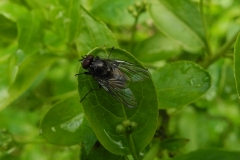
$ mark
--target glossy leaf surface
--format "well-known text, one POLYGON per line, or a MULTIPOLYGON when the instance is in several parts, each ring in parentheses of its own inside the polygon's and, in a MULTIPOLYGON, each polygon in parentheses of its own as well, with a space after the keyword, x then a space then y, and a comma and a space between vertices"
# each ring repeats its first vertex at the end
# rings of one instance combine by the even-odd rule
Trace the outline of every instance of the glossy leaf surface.
MULTIPOLYGON (((82 103, 84 110, 84 112, 92 127, 97 137, 104 147, 113 153, 118 154, 129 154, 129 148, 127 144, 126 136, 122 134, 116 133, 116 126, 122 123, 122 121, 128 119, 137 123, 137 128, 132 131, 131 136, 136 149, 139 153, 151 140, 155 132, 157 120, 157 99, 154 87, 151 79, 150 78, 143 81, 135 82, 131 82, 129 86, 136 98, 138 105, 136 108, 131 109, 124 106, 119 102, 111 95, 104 90, 105 89, 97 90, 92 92, 84 99, 82 103)), ((94 88, 99 88, 98 82, 94 80, 92 76, 83 74, 78 76, 78 87, 80 98, 83 98, 88 91, 94 88)), ((110 59, 124 60, 138 66, 141 66, 129 53, 123 50, 118 49, 114 49, 111 54, 110 59)), ((96 48, 88 53, 98 57, 106 58, 109 54, 111 48, 96 48)), ((79 73, 83 73, 84 71, 80 65, 79 73)))
POLYGON ((115 25, 132 25, 134 21, 134 19, 128 11, 128 7, 134 4, 135 1, 136 3, 136 0, 130 0, 126 1, 120 0, 113 0, 115 1, 109 0, 98 0, 93 6, 91 10, 91 13, 97 17, 103 20, 104 22, 109 23, 115 25))
POLYGON ((82 112, 82 107, 79 103, 79 96, 75 93, 74 95, 54 105, 45 115, 42 121, 41 122, 41 133, 45 139, 49 142, 53 144, 62 145, 71 145, 78 144, 82 142, 84 143, 84 148, 85 146, 87 150, 90 150, 93 144, 95 143, 96 139, 95 135, 90 126, 88 122, 84 117, 83 110, 82 112))
POLYGON ((195 52, 201 50, 205 45, 205 36, 202 23, 201 20, 200 12, 196 6, 189 1, 187 0, 160 0, 156 1, 153 1, 149 9, 151 17, 152 17, 155 24, 163 33, 171 37, 177 41, 179 43, 186 49, 190 51, 195 52))
POLYGON ((76 40, 77 45, 77 49, 81 56, 82 55, 86 55, 89 51, 90 50, 95 47, 100 47, 105 46, 112 47, 116 47, 118 46, 117 42, 112 33, 107 27, 104 23, 98 20, 91 15, 82 7, 80 9, 80 20, 79 31, 79 35, 76 40))
POLYGON ((203 95, 209 88, 211 84, 211 79, 209 74, 199 66, 194 63, 185 61, 181 61, 183 62, 178 62, 170 64, 167 65, 161 68, 160 68, 152 74, 154 83, 157 91, 159 106, 161 108, 167 108, 178 107, 186 105, 195 101, 203 95))
POLYGON ((10 85, 9 89, 3 94, 2 95, 0 101, 1 99, 0 111, 21 95, 38 79, 41 75, 42 72, 54 62, 59 58, 55 56, 50 54, 43 54, 35 53, 37 54, 33 54, 24 60, 19 66, 15 66, 17 74, 16 75, 13 79, 14 82, 10 85), (41 61, 38 60, 41 59, 41 61))
POLYGON ((105 159, 114 160, 125 160, 124 156, 118 155, 116 155, 112 153, 107 150, 97 141, 91 150, 90 153, 86 154, 87 153, 83 150, 81 150, 81 155, 80 159, 85 160, 107 160, 105 159))
POLYGON ((181 46, 172 39, 164 36, 162 35, 155 35, 137 44, 134 48, 133 53, 137 58, 139 60, 142 62, 153 62, 165 59, 171 58, 181 53, 181 46))

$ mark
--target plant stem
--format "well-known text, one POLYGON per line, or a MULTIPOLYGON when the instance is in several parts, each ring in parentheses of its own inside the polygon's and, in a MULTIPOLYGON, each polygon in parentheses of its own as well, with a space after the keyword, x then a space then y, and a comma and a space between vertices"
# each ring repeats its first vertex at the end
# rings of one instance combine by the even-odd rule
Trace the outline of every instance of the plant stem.
MULTIPOLYGON (((136 152, 135 145, 133 141, 132 137, 130 133, 127 133, 126 136, 126 138, 130 152, 132 156, 134 159, 135 160, 140 160, 136 152)), ((123 115, 124 113, 125 120, 127 120, 127 116, 123 105, 122 104, 123 115)))
POLYGON ((134 40, 136 32, 136 27, 138 22, 139 16, 141 14, 138 14, 135 18, 135 20, 132 28, 132 32, 130 44, 130 50, 132 53, 133 48, 134 40))
POLYGON ((150 160, 154 159, 154 158, 158 153, 161 147, 160 146, 160 141, 159 141, 155 143, 154 143, 150 149, 145 155, 142 160, 150 160))
POLYGON ((132 156, 134 159, 135 160, 140 160, 138 155, 137 155, 135 147, 131 134, 126 134, 126 137, 129 149, 130 149, 130 152, 132 156))
POLYGON ((219 49, 214 55, 210 57, 206 60, 203 62, 201 66, 204 68, 207 68, 213 63, 221 57, 224 56, 233 44, 235 42, 237 35, 238 37, 238 31, 234 36, 219 49))
POLYGON ((203 7, 203 0, 200 0, 200 8, 201 18, 202 22, 205 35, 206 39, 205 43, 206 47, 206 53, 210 55, 212 54, 212 52, 209 44, 209 40, 207 26, 204 14, 203 7))

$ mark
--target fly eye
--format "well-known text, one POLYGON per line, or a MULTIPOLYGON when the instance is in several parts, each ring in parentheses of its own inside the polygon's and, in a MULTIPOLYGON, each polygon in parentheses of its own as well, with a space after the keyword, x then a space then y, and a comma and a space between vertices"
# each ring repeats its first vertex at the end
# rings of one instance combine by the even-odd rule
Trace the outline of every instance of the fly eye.
POLYGON ((84 69, 88 69, 90 66, 90 65, 92 62, 94 58, 94 56, 92 55, 87 55, 85 59, 84 57, 84 60, 82 62, 82 66, 84 69))
POLYGON ((94 56, 92 55, 87 55, 86 59, 91 60, 89 61, 93 61, 94 56))
POLYGON ((85 69, 88 69, 90 66, 91 60, 89 59, 84 59, 82 63, 82 67, 85 69))

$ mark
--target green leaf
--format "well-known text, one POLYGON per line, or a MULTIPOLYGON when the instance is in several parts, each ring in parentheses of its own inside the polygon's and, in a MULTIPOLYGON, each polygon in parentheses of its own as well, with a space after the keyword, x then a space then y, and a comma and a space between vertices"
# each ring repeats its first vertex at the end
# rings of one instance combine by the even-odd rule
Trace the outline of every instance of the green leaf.
POLYGON ((196 52, 204 48, 205 46, 205 35, 201 19, 201 16, 199 11, 196 6, 191 3, 190 1, 186 0, 157 0, 159 1, 154 1, 151 5, 149 10, 152 18, 156 26, 165 34, 171 37, 179 43, 187 50, 191 51, 192 52, 196 52))
POLYGON ((76 41, 77 47, 77 49, 80 54, 81 55, 85 55, 88 51, 92 49, 92 48, 105 46, 112 47, 116 47, 118 46, 117 42, 112 33, 103 22, 100 21, 91 16, 83 7, 82 6, 80 10, 81 16, 81 18, 79 28, 79 35, 76 41))
POLYGON ((235 43, 234 50, 234 66, 235 70, 234 70, 236 85, 238 93, 239 98, 240 96, 240 34, 239 34, 235 43))
POLYGON ((67 38, 69 42, 73 41, 75 37, 78 33, 79 21, 80 20, 79 9, 80 1, 78 0, 70 0, 66 1, 64 0, 60 0, 61 5, 65 8, 65 12, 67 12, 63 14, 63 17, 61 17, 64 27, 62 28, 62 26, 57 26, 59 27, 63 29, 62 31, 65 35, 66 33, 66 38, 67 38))
POLYGON ((114 154, 105 149, 99 142, 95 142, 97 143, 95 144, 90 152, 91 153, 86 154, 86 151, 85 153, 83 149, 81 152, 81 156, 80 159, 83 160, 107 160, 105 159, 112 160, 125 160, 125 158, 123 156, 117 155, 114 154))
POLYGON ((0 98, 1 103, 0 106, 0 110, 4 109, 4 108, 21 95, 40 77, 42 76, 41 73, 54 62, 57 58, 56 56, 49 54, 43 54, 35 53, 37 54, 33 54, 26 59, 18 66, 16 66, 18 72, 15 80, 10 86, 8 90, 0 98))
POLYGON ((173 40, 167 37, 160 35, 155 35, 141 42, 135 46, 133 52, 137 59, 138 58, 140 61, 145 62, 152 62, 161 60, 171 58, 179 54, 181 50, 181 48, 179 44, 178 44, 173 40))
POLYGON ((210 88, 211 84, 211 79, 209 73, 204 70, 200 67, 194 63, 185 61, 181 61, 181 62, 172 63, 160 68, 152 74, 153 80, 157 91, 159 106, 160 108, 164 108, 179 107, 186 105, 195 101, 199 98, 210 88))
POLYGON ((72 145, 77 144, 83 142, 85 147, 86 147, 88 152, 96 141, 97 140, 94 133, 91 128, 88 122, 84 117, 85 117, 82 110, 82 107, 79 102, 79 97, 78 95, 75 91, 71 96, 54 105, 45 115, 41 122, 41 132, 44 138, 50 143, 58 145, 72 145))
POLYGON ((21 16, 25 14, 27 14, 27 12, 28 12, 26 8, 21 5, 17 5, 16 3, 13 3, 9 1, 1 1, 0 6, 0 13, 15 22, 17 22, 17 19, 21 16))
POLYGON ((17 22, 18 26, 18 33, 19 31, 18 40, 18 45, 19 49, 23 51, 26 55, 34 53, 39 50, 42 46, 43 32, 42 20, 42 16, 40 12, 34 11, 31 12, 26 14, 20 17, 17 22))
POLYGON ((174 160, 239 160, 240 154, 240 152, 232 151, 221 150, 213 149, 203 149, 205 150, 200 150, 194 151, 184 155, 179 156, 173 159, 174 160))
POLYGON ((120 26, 127 25, 131 25, 134 23, 134 19, 130 13, 128 11, 128 7, 134 4, 135 1, 136 3, 136 0, 130 0, 126 1, 120 0, 113 0, 115 1, 109 0, 97 0, 92 7, 91 12, 94 15, 105 22, 109 23, 113 25, 122 25, 120 26))
POLYGON ((178 149, 181 148, 186 145, 189 141, 188 139, 178 138, 169 138, 171 139, 167 139, 163 141, 160 143, 161 147, 161 148, 166 149, 170 151, 173 151, 178 149))
MULTIPOLYGON (((129 148, 128 143, 132 144, 135 148, 137 152, 141 151, 145 147, 146 147, 151 140, 155 132, 158 114, 157 109, 157 99, 153 83, 151 79, 145 79, 147 80, 136 82, 132 82, 129 86, 136 98, 139 107, 131 109, 124 106, 119 102, 112 96, 103 89, 94 91, 89 94, 82 102, 84 112, 92 127, 98 139, 105 148, 115 154, 124 155, 129 154, 129 148), (121 124, 126 119, 137 123, 137 127, 131 132, 130 136, 131 142, 125 137, 129 136, 121 134, 116 131, 116 127, 121 124)), ((98 82, 94 80, 92 76, 86 75, 78 75, 78 86, 79 94, 82 99, 90 89, 99 88, 98 82)), ((114 59, 123 60, 129 62, 138 66, 141 66, 138 61, 127 52, 123 50, 119 49, 113 49, 110 59, 114 59)), ((112 48, 102 48, 98 47, 88 53, 92 55, 97 56, 104 58, 107 58, 112 48)), ((81 66, 78 73, 83 73, 84 71, 81 66)))
POLYGON ((1 27, 0 32, 0 45, 6 46, 7 45, 16 39, 17 35, 17 28, 16 23, 12 21, 6 17, 0 14, 0 29, 1 27))

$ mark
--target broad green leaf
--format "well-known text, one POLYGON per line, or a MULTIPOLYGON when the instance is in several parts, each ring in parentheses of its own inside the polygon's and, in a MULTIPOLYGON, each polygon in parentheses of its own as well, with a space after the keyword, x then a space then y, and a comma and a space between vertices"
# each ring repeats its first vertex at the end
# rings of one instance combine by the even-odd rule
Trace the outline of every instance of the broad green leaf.
POLYGON ((194 151, 184 155, 179 156, 173 159, 174 160, 239 160, 240 154, 240 152, 234 151, 221 150, 213 149, 203 149, 205 150, 200 150, 194 151))
POLYGON ((159 108, 165 108, 180 107, 186 105, 195 101, 199 98, 210 88, 211 84, 211 79, 209 74, 195 63, 184 61, 180 61, 182 62, 178 62, 170 64, 169 64, 155 71, 152 75, 158 96, 159 108))
POLYGON ((239 98, 240 96, 240 34, 239 34, 235 43, 234 50, 234 64, 235 72, 234 70, 235 74, 235 77, 236 85, 238 93, 239 98))
POLYGON ((175 40, 182 45, 185 49, 190 51, 192 52, 196 52, 204 48, 205 44, 205 35, 201 19, 201 16, 199 11, 196 6, 192 4, 189 0, 160 0, 152 2, 152 3, 149 10, 154 22, 158 29, 175 40))
POLYGON ((15 22, 17 22, 17 19, 21 16, 25 14, 27 14, 27 12, 28 12, 26 8, 22 6, 15 3, 13 3, 9 1, 0 1, 0 12, 1 14, 15 22))
POLYGON ((16 66, 18 72, 17 73, 15 81, 11 84, 8 90, 4 92, 0 98, 1 103, 0 106, 0 110, 4 109, 4 108, 21 95, 34 83, 44 70, 52 64, 57 58, 56 56, 49 54, 43 54, 35 53, 37 54, 33 54, 26 59, 18 66, 16 66))
POLYGON ((83 142, 85 147, 87 147, 89 151, 90 150, 92 146, 96 141, 97 140, 88 122, 84 117, 83 110, 82 112, 82 107, 79 102, 79 98, 78 93, 74 92, 71 97, 69 97, 54 105, 45 115, 42 121, 41 122, 41 133, 44 138, 49 142, 53 144, 62 145, 71 145, 78 144, 82 142, 83 142))
POLYGON ((66 34, 66 38, 67 38, 69 42, 73 41, 78 32, 79 22, 80 19, 79 10, 80 1, 78 0, 70 0, 66 1, 64 0, 60 0, 61 5, 65 8, 66 13, 64 13, 63 18, 64 27, 62 32, 66 34))
POLYGON ((43 30, 42 21, 42 17, 41 13, 36 11, 33 11, 31 12, 21 16, 18 20, 17 22, 18 26, 18 34, 19 32, 18 39, 18 46, 20 50, 21 50, 27 55, 37 52, 42 46, 43 30))
MULTIPOLYGON (((135 148, 138 153, 144 148, 146 147, 151 140, 155 132, 158 114, 157 109, 157 99, 154 86, 152 81, 150 78, 143 81, 133 82, 129 84, 129 87, 132 91, 136 98, 138 105, 136 108, 131 109, 123 105, 119 102, 111 95, 103 89, 94 91, 89 94, 82 102, 84 112, 92 127, 98 139, 105 148, 111 152, 115 154, 122 155, 130 154, 128 145, 129 139, 127 141, 126 135, 118 133, 116 130, 116 126, 120 124, 127 119, 137 123, 137 127, 134 129, 130 135, 130 138, 135 148)), ((81 98, 83 98, 89 90, 99 88, 98 82, 94 80, 92 76, 83 74, 78 76, 78 87, 79 93, 81 98)), ((114 59, 123 60, 131 63, 138 66, 141 66, 138 61, 127 52, 123 50, 119 49, 114 49, 111 54, 110 59, 114 59)), ((102 48, 98 47, 89 52, 89 54, 103 58, 107 58, 112 48, 102 48)), ((80 66, 79 73, 83 73, 84 69, 80 66)))
POLYGON ((166 149, 170 151, 173 151, 181 148, 186 145, 189 141, 188 139, 178 138, 169 138, 171 139, 166 139, 160 143, 161 147, 161 148, 166 149))
POLYGON ((7 45, 16 39, 17 35, 17 28, 16 23, 12 21, 4 16, 0 14, 0 29, 1 27, 0 32, 0 46, 5 46, 7 45))
POLYGON ((68 48, 67 48, 71 53, 70 49, 72 48, 68 47, 71 46, 73 41, 77 37, 79 33, 80 13, 80 0, 58 0, 60 1, 55 1, 49 2, 47 3, 52 3, 51 5, 51 9, 47 12, 44 14, 48 14, 48 20, 52 22, 52 24, 45 33, 44 42, 48 45, 53 46, 61 51, 61 50, 65 50, 67 46, 68 48), (69 44, 67 45, 69 46, 63 45, 64 44, 69 44))
POLYGON ((179 44, 178 44, 173 40, 164 36, 160 35, 155 35, 141 42, 134 47, 133 53, 140 61, 147 62, 152 62, 165 59, 171 58, 179 54, 181 50, 181 48, 179 44))
POLYGON ((91 150, 90 153, 85 154, 87 153, 82 149, 81 154, 81 155, 80 159, 83 160, 125 160, 124 156, 116 155, 112 153, 107 150, 98 142, 97 141, 91 150))
POLYGON ((77 49, 80 55, 84 55, 89 52, 88 51, 92 49, 92 48, 105 46, 110 47, 117 47, 118 45, 116 40, 111 32, 104 23, 98 20, 93 17, 82 7, 80 9, 81 16, 79 28, 79 35, 76 41, 77 47, 77 49))
POLYGON ((126 1, 120 0, 113 0, 115 1, 109 0, 97 0, 93 5, 91 11, 91 13, 105 22, 109 23, 113 25, 131 25, 134 23, 134 19, 130 13, 128 11, 128 7, 129 7, 134 4, 135 1, 136 3, 136 0, 130 0, 126 1))

